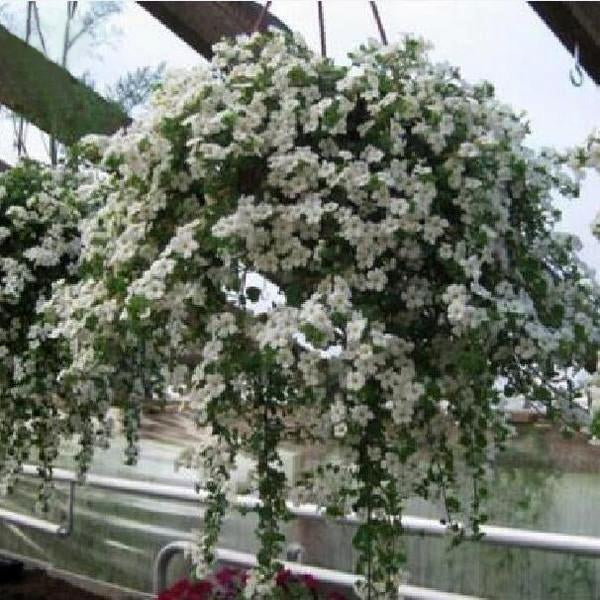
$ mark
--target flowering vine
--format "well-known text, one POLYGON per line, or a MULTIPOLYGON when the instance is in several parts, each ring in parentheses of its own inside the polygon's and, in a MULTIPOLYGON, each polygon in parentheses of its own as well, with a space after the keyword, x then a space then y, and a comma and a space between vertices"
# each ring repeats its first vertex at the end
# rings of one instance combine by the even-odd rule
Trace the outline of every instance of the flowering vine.
MULTIPOLYGON (((49 338, 51 327, 38 313, 42 303, 50 296, 54 284, 57 280, 74 281, 79 247, 78 223, 85 212, 85 203, 72 192, 83 178, 66 169, 52 170, 32 161, 24 161, 0 176, 0 413, 0 467, 3 488, 10 488, 14 482, 14 477, 32 450, 36 450, 41 478, 47 483, 51 477, 51 467, 56 457, 61 434, 74 431, 69 424, 69 409, 64 398, 56 399, 60 391, 56 381, 60 353, 57 342, 49 338)), ((43 484, 39 500, 44 504, 50 488, 43 484)))
MULTIPOLYGON (((101 424, 110 403, 123 406, 131 461, 136 457, 137 425, 142 404, 175 388, 211 437, 184 456, 184 463, 198 468, 210 498, 196 559, 210 568, 221 524, 233 492, 230 475, 240 452, 255 459, 257 472, 259 560, 256 585, 246 587, 246 597, 270 597, 284 538, 279 525, 290 516, 286 498, 319 503, 332 517, 352 512, 363 518, 353 542, 359 554, 358 571, 367 575, 364 597, 390 597, 402 579, 401 514, 407 497, 440 494, 450 523, 464 510, 475 530, 484 519, 485 475, 490 450, 503 444, 506 432, 497 405, 501 394, 532 394, 557 415, 557 400, 568 396, 567 371, 588 364, 600 340, 597 286, 576 255, 576 238, 553 231, 559 215, 551 203, 553 192, 577 196, 577 178, 569 174, 575 155, 526 148, 527 122, 495 99, 491 84, 469 85, 452 66, 431 64, 421 41, 409 38, 397 46, 365 45, 351 55, 351 67, 317 57, 297 38, 271 33, 217 43, 210 66, 172 76, 156 94, 150 115, 110 138, 86 138, 80 152, 103 175, 84 188, 100 206, 80 222, 81 250, 76 279, 58 281, 40 311, 51 338, 61 342, 60 385, 76 401, 80 422, 101 424), (279 448, 286 440, 323 448, 322 458, 292 487, 284 472, 279 448), (460 498, 458 481, 472 481, 470 496, 460 498)), ((88 466, 94 436, 82 436, 81 470, 88 466)), ((54 410, 57 401, 46 396, 44 404, 54 410)))

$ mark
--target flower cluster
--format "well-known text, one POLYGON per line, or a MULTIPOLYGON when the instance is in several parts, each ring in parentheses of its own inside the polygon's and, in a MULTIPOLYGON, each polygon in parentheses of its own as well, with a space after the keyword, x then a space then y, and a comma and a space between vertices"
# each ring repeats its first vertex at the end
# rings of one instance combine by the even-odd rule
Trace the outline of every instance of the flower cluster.
MULTIPOLYGON (((590 161, 548 151, 537 153, 523 145, 528 124, 495 98, 491 84, 470 85, 455 68, 429 62, 422 41, 409 38, 397 46, 365 45, 351 55, 352 66, 339 66, 316 56, 297 38, 274 32, 217 43, 211 65, 172 76, 157 93, 148 117, 111 137, 84 139, 79 151, 102 176, 77 188, 74 195, 93 199, 99 207, 80 222, 81 249, 76 279, 60 278, 39 308, 42 329, 61 346, 58 381, 74 403, 69 422, 81 438, 80 469, 87 468, 96 431, 112 403, 123 407, 130 462, 135 460, 139 414, 144 403, 175 389, 212 441, 187 453, 184 463, 197 467, 210 499, 197 556, 209 566, 231 493, 230 476, 240 453, 256 462, 259 569, 256 597, 268 597, 282 546, 281 522, 290 517, 286 497, 316 502, 334 515, 351 510, 363 519, 354 541, 359 556, 358 571, 370 574, 365 593, 391 594, 401 581, 400 514, 407 498, 441 493, 449 520, 465 505, 475 530, 481 521, 489 449, 502 445, 507 432, 498 409, 500 379, 505 395, 529 394, 557 413, 571 387, 563 384, 569 373, 588 364, 600 341, 600 297, 593 277, 577 257, 577 239, 553 231, 559 215, 551 203, 554 192, 577 196, 577 180, 567 169, 590 161), (286 478, 279 449, 284 440, 321 448, 321 456, 293 487, 286 478), (459 499, 460 480, 473 480, 471 497, 459 499)), ((9 261, 3 285, 9 295, 27 284, 27 276, 9 261)), ((42 244, 27 258, 43 269, 52 258, 42 244)), ((57 412, 59 401, 46 395, 43 409, 57 412)), ((24 211, 15 208, 12 215, 16 228, 24 211)))
MULTIPOLYGON (((584 177, 584 169, 588 168, 600 174, 600 131, 595 131, 589 136, 585 145, 572 149, 568 157, 569 164, 579 178, 584 177)), ((598 212, 592 224, 592 231, 597 238, 600 238, 600 212, 598 212)))
MULTIPOLYGON (((254 576, 244 571, 223 567, 213 575, 198 581, 181 580, 159 595, 157 600, 243 600, 254 597, 255 589, 259 584, 254 576)), ((311 575, 296 575, 287 570, 281 570, 274 576, 274 598, 278 600, 345 600, 346 596, 336 591, 322 592, 316 580, 311 575)))
MULTIPOLYGON (((56 456, 61 435, 74 432, 68 420, 71 410, 66 399, 57 400, 52 397, 60 392, 56 379, 59 366, 60 345, 50 338, 51 325, 40 316, 41 305, 50 295, 56 280, 73 281, 76 275, 80 243, 78 225, 89 204, 72 192, 84 179, 66 170, 53 171, 33 161, 25 161, 0 176, 0 466, 3 488, 10 487, 15 474, 33 450, 37 450, 41 476, 49 480, 51 466, 56 456)), ((45 500, 49 488, 44 486, 40 500, 45 500)))

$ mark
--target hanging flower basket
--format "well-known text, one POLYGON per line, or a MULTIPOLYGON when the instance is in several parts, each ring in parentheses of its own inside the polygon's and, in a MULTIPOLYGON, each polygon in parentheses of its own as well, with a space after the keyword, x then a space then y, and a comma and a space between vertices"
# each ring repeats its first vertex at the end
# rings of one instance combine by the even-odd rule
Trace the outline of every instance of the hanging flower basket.
MULTIPOLYGON (((3 413, 20 425, 2 422, 2 467, 11 474, 35 447, 44 458, 47 477, 57 451, 57 432, 75 436, 80 448, 77 458, 82 474, 89 467, 95 445, 107 443, 110 405, 122 408, 128 463, 136 460, 140 413, 146 401, 175 391, 203 429, 200 443, 182 455, 181 464, 196 470, 208 501, 194 559, 207 573, 214 567, 214 548, 235 488, 231 478, 239 455, 250 457, 256 465, 258 582, 279 593, 274 577, 284 541, 281 524, 292 517, 286 500, 317 503, 330 516, 357 515, 357 571, 367 575, 365 594, 391 597, 404 577, 401 515, 408 497, 437 498, 446 521, 468 520, 474 532, 485 519, 486 475, 493 450, 503 445, 508 432, 498 406, 502 397, 523 394, 545 404, 550 419, 572 398, 568 374, 589 364, 600 342, 600 294, 592 275, 577 257, 577 239, 554 231, 559 215, 552 203, 553 193, 577 197, 579 169, 598 162, 598 139, 568 153, 526 148, 527 121, 496 99, 490 83, 468 84, 455 67, 431 63, 422 40, 410 38, 395 46, 363 45, 342 66, 314 55, 299 38, 273 32, 217 43, 211 65, 172 76, 156 94, 148 116, 115 136, 84 139, 72 159, 101 173, 93 181, 54 188, 62 203, 65 189, 96 208, 79 221, 78 256, 53 282, 31 290, 27 328, 5 342, 3 413), (323 449, 322 457, 292 485, 284 472, 280 449, 284 441, 323 449), (36 391, 34 436, 22 412, 36 391)), ((5 259, 4 302, 9 330, 19 310, 5 289, 30 283, 22 268, 5 259)), ((16 252, 28 211, 23 207, 5 212, 12 220, 1 233, 8 252, 16 252)), ((26 254, 34 261, 44 256, 35 238, 26 254)), ((42 234, 53 227, 43 219, 42 234)))

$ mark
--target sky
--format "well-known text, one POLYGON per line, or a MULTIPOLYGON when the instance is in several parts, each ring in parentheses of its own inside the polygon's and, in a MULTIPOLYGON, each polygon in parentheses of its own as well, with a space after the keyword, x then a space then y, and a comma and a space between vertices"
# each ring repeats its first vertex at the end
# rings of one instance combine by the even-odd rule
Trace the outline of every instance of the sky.
MULTIPOLYGON (((573 87, 568 74, 575 61, 525 1, 516 0, 380 0, 377 4, 388 39, 394 43, 406 32, 419 35, 433 43, 432 59, 459 66, 466 80, 474 82, 486 79, 494 85, 498 97, 518 110, 526 111, 532 133, 526 142, 534 148, 552 146, 562 149, 581 143, 594 128, 600 128, 600 88, 587 76, 580 88, 573 87)), ((70 69, 76 76, 88 71, 100 92, 123 74, 138 67, 166 62, 167 68, 188 68, 204 60, 135 2, 127 0, 122 3, 123 10, 107 24, 108 45, 84 41, 72 51, 70 69)), ((328 55, 338 61, 344 61, 347 53, 369 38, 378 38, 378 31, 367 0, 324 0, 324 10, 328 55)), ((600 273, 600 243, 591 235, 590 224, 600 208, 600 177, 591 175, 583 185, 581 198, 576 201, 557 201, 557 206, 563 210, 562 230, 578 235, 583 241, 582 258, 600 273)), ((270 10, 291 28, 300 32, 315 50, 320 48, 316 0, 274 0, 270 10)), ((46 0, 39 3, 40 15, 51 55, 57 56, 67 3, 60 0, 46 0)), ((13 163, 12 123, 0 123, 0 157, 13 163)), ((10 0, 7 4, 16 32, 24 29, 24 1, 10 0)), ((44 151, 39 134, 30 129, 30 153, 43 157, 44 151)))

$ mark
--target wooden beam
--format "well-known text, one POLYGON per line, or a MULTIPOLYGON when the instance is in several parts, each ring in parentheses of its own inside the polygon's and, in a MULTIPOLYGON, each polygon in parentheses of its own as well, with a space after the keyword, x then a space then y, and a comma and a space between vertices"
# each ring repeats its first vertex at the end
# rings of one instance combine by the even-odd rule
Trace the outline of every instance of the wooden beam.
POLYGON ((530 5, 537 14, 554 33, 570 54, 574 55, 576 43, 579 48, 579 58, 581 66, 596 84, 600 84, 600 2, 530 1, 530 5))
POLYGON ((129 118, 116 103, 108 101, 71 75, 68 71, 48 59, 41 53, 0 26, 0 102, 41 129, 53 135, 64 144, 71 144, 87 133, 97 133, 110 134, 129 122, 129 118))
MULTIPOLYGON (((263 6, 257 2, 243 1, 235 2, 213 1, 192 2, 172 1, 163 1, 149 2, 141 1, 140 5, 203 56, 209 59, 212 55, 211 46, 223 37, 232 37, 244 33, 251 33, 254 29, 262 14, 263 6)), ((258 30, 263 31, 272 26, 286 31, 290 31, 285 24, 267 11, 258 30)))

